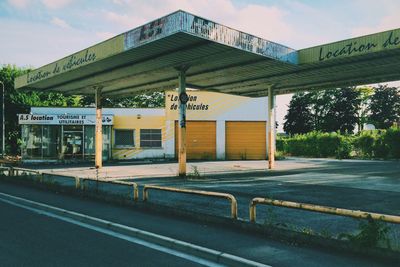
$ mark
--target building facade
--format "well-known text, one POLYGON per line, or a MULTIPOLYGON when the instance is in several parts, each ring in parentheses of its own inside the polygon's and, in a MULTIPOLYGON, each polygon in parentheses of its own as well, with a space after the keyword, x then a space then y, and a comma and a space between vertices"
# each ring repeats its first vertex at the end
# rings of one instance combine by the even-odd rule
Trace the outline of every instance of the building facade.
MULTIPOLYGON (((202 91, 188 91, 189 99, 187 106, 187 158, 203 160, 260 159, 266 159, 267 144, 266 139, 267 98, 252 98, 202 91)), ((103 160, 112 159, 116 160, 162 158, 177 158, 178 112, 178 93, 174 91, 165 91, 165 109, 103 108, 103 160)), ((94 160, 94 144, 95 108, 45 108, 31 107, 31 114, 19 114, 18 118, 22 133, 22 160, 26 162, 33 161, 69 161, 94 160)))

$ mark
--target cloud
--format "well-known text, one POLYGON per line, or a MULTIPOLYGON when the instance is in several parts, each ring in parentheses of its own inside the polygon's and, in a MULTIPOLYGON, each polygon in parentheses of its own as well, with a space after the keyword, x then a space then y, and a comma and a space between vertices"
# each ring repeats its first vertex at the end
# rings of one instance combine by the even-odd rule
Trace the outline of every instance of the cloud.
POLYGON ((400 28, 400 22, 398 18, 398 14, 389 14, 391 15, 384 16, 377 25, 371 26, 367 26, 357 27, 353 28, 352 33, 353 36, 355 37, 383 31, 399 28, 400 28))
POLYGON ((38 67, 49 63, 81 50, 92 45, 98 41, 94 35, 89 32, 85 32, 71 28, 62 30, 47 23, 27 22, 14 19, 8 19, 0 18, 0 35, 8 42, 0 42, 0 64, 15 64, 18 66, 31 66, 38 67))
POLYGON ((284 40, 293 33, 293 29, 286 23, 285 19, 289 14, 282 9, 274 6, 270 7, 266 6, 253 4, 243 7, 235 6, 231 0, 204 0, 200 1, 190 0, 166 0, 162 1, 152 0, 143 1, 121 0, 113 0, 115 4, 122 7, 121 12, 103 11, 105 19, 121 27, 122 32, 138 26, 147 22, 180 9, 196 14, 249 33, 272 40, 284 40))
POLYGON ((125 30, 127 30, 145 23, 146 21, 143 19, 138 18, 134 16, 130 16, 126 14, 119 14, 115 12, 103 10, 104 16, 105 19, 111 22, 120 26, 125 30))
POLYGON ((8 0, 8 3, 14 7, 21 9, 23 9, 27 7, 31 2, 31 0, 8 0))
POLYGON ((42 2, 47 8, 52 9, 58 9, 62 8, 66 6, 72 2, 72 0, 42 0, 42 2))
POLYGON ((100 38, 99 39, 99 41, 103 41, 111 38, 117 35, 117 34, 110 32, 96 32, 96 37, 100 38))
POLYGON ((68 29, 72 27, 68 24, 68 23, 61 19, 57 17, 53 17, 51 20, 51 24, 52 24, 61 28, 68 29))

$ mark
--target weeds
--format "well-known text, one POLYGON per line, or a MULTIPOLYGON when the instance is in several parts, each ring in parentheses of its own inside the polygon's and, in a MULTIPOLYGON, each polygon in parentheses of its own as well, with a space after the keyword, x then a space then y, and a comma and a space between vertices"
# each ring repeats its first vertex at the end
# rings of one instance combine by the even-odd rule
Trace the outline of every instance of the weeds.
POLYGON ((365 247, 367 248, 376 247, 384 241, 390 248, 390 242, 388 236, 390 229, 386 224, 380 221, 374 220, 370 217, 365 221, 361 221, 359 224, 359 232, 356 234, 351 234, 343 233, 338 236, 339 239, 347 239, 355 245, 359 247, 365 247))
POLYGON ((201 174, 198 168, 198 167, 193 165, 192 167, 191 165, 191 172, 187 174, 187 177, 190 178, 194 179, 198 179, 202 178, 201 174))

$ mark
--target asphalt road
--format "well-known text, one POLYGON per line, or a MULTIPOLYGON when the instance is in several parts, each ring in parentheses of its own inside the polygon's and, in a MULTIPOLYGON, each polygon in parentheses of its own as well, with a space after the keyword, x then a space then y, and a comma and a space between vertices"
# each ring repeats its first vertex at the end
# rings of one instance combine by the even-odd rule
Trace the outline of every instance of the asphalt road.
POLYGON ((31 211, 15 207, 5 203, 0 202, 0 212, 2 216, 0 227, 0 258, 1 266, 140 266, 201 266, 190 261, 145 247, 103 234, 80 227, 76 225, 45 216, 37 214, 31 211))
MULTIPOLYGON (((155 266, 198 266, 196 262, 132 243, 127 241, 72 224, 18 207, 0 201, 0 258, 1 266, 155 266)), ((124 225, 141 229, 219 251, 228 253, 251 260, 275 266, 391 266, 390 263, 377 261, 329 251, 301 247, 269 240, 261 236, 240 232, 224 226, 208 224, 200 224, 189 219, 162 216, 152 213, 147 213, 130 208, 112 205, 79 198, 12 185, 0 182, 0 192, 24 198, 118 223, 124 225)))

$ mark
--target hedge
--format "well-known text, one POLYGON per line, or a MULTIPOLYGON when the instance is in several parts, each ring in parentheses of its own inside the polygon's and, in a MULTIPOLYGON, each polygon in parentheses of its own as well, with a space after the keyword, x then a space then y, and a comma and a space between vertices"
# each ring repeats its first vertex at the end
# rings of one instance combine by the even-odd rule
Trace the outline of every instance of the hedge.
POLYGON ((385 130, 364 131, 357 135, 344 135, 337 133, 332 133, 312 132, 305 134, 296 135, 289 137, 278 137, 276 145, 278 151, 282 152, 286 155, 310 157, 318 157, 323 158, 328 157, 332 157, 341 159, 346 158, 371 158, 400 159, 400 128, 393 128, 385 130))

